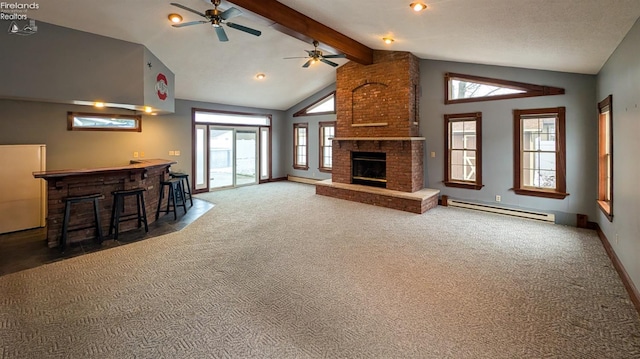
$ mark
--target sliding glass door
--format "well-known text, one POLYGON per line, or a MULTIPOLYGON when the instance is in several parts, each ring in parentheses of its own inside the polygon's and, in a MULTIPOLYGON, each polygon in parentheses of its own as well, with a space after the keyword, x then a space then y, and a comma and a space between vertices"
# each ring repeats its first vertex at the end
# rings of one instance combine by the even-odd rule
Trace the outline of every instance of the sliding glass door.
POLYGON ((253 184, 258 182, 257 174, 258 162, 257 152, 258 148, 257 140, 258 136, 258 129, 252 128, 216 127, 210 126, 209 147, 209 189, 215 189, 253 184))
POLYGON ((249 184, 254 184, 258 182, 257 173, 258 161, 257 152, 258 148, 257 143, 258 133, 257 129, 240 129, 235 131, 235 185, 237 186, 249 184))
POLYGON ((268 115, 256 115, 196 110, 194 114, 194 158, 193 167, 195 190, 199 192, 255 184, 261 181, 268 181, 271 177, 271 128, 270 123, 272 118, 268 115))

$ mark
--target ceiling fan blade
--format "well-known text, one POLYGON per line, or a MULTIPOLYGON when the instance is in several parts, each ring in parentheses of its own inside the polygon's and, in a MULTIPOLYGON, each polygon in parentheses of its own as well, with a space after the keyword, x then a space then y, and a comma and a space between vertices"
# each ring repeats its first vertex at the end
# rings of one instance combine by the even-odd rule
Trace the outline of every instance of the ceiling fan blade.
POLYGON ((304 68, 308 68, 311 64, 313 61, 313 59, 311 59, 307 61, 302 67, 304 68))
POLYGON ((325 55, 322 57, 327 58, 344 58, 347 56, 344 54, 335 54, 333 55, 325 55))
POLYGON ((261 31, 260 31, 250 28, 237 24, 233 23, 225 22, 225 24, 232 28, 242 31, 255 36, 259 36, 261 35, 261 31))
POLYGON ((230 41, 229 40, 224 30, 221 26, 217 27, 214 27, 219 40, 219 41, 224 42, 230 41))
POLYGON ((326 58, 321 58, 320 61, 331 66, 336 67, 338 66, 338 64, 331 61, 324 59, 326 58))
POLYGON ((224 20, 228 20, 228 19, 242 15, 242 11, 234 7, 231 7, 223 12, 218 16, 224 20))
POLYGON ((194 21, 183 23, 177 24, 173 24, 172 27, 174 27, 178 28, 183 27, 200 24, 207 23, 210 21, 203 20, 201 21, 194 21))
POLYGON ((296 59, 305 58, 309 58, 307 57, 286 57, 282 59, 296 59))
POLYGON ((176 3, 169 3, 172 5, 199 15, 206 18, 206 16, 205 14, 193 9, 187 7, 183 5, 176 3))

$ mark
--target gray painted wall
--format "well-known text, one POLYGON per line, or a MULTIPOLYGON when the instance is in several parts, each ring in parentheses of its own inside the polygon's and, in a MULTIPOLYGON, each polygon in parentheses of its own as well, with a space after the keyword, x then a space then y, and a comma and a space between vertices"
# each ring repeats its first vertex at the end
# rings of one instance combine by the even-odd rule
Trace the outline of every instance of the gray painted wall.
MULTIPOLYGON (((596 76, 484 65, 428 60, 421 60, 420 132, 426 138, 425 155, 425 187, 439 189, 441 193, 454 198, 486 203, 495 203, 495 195, 502 195, 500 205, 554 213, 558 223, 576 225, 576 213, 585 214, 594 219, 596 214, 593 204, 597 183, 597 145, 596 76), (567 190, 571 195, 562 200, 517 195, 510 190, 513 186, 513 109, 527 109, 553 107, 566 106, 567 164, 567 190), (480 111, 483 115, 483 190, 471 190, 443 186, 444 172, 444 115, 480 111), (443 82, 446 71, 565 88, 565 95, 539 97, 449 105, 444 104, 443 82), (431 152, 437 153, 435 158, 430 157, 431 152)), ((287 173, 296 176, 318 179, 330 178, 330 174, 318 172, 318 122, 335 120, 335 116, 317 116, 293 117, 293 113, 316 101, 335 89, 335 84, 324 89, 287 111, 288 123, 284 142, 280 148, 287 154, 284 164, 287 168, 287 173), (308 122, 310 135, 309 171, 293 170, 293 123, 308 122)))
POLYGON ((609 222, 597 207, 595 201, 590 201, 598 214, 597 221, 632 280, 635 284, 636 288, 640 288, 640 190, 638 186, 638 178, 640 178, 640 168, 638 156, 640 152, 640 143, 638 139, 640 134, 640 20, 638 20, 600 71, 597 84, 597 102, 611 94, 613 98, 613 125, 614 147, 613 151, 614 169, 613 221, 609 222))
POLYGON ((281 143, 283 138, 286 125, 286 116, 284 111, 259 108, 254 108, 217 104, 185 100, 176 100, 176 106, 174 114, 159 116, 173 122, 186 123, 186 126, 180 126, 179 136, 184 149, 174 148, 181 151, 181 162, 188 165, 190 174, 192 155, 192 135, 191 128, 193 108, 254 114, 263 114, 272 116, 271 124, 272 128, 271 153, 272 151, 272 178, 278 178, 285 177, 287 173, 283 163, 283 153, 281 143))
POLYGON ((0 100, 0 144, 47 144, 47 169, 87 168, 108 166, 125 165, 133 158, 133 152, 144 152, 145 158, 162 158, 174 160, 178 162, 173 169, 191 173, 192 153, 192 107, 216 110, 272 114, 273 177, 286 177, 286 172, 282 167, 280 145, 285 114, 281 111, 231 106, 181 100, 176 100, 176 113, 158 116, 143 116, 142 132, 67 131, 66 124, 67 111, 115 113, 131 114, 131 111, 107 108, 100 110, 92 107, 44 102, 13 100, 0 100), (179 150, 182 156, 169 156, 169 151, 179 150))
POLYGON ((284 139, 279 145, 281 150, 286 154, 283 163, 287 174, 300 177, 316 179, 327 179, 331 178, 331 173, 319 172, 319 122, 336 121, 336 114, 326 115, 315 115, 309 116, 293 117, 293 114, 321 99, 334 91, 336 87, 334 83, 294 106, 285 112, 288 123, 286 126, 284 139), (293 123, 308 123, 309 139, 309 170, 298 170, 293 168, 293 123))
POLYGON ((453 198, 495 204, 495 195, 501 195, 501 205, 555 213, 557 222, 576 225, 576 213, 586 214, 591 218, 595 218, 596 213, 593 207, 597 177, 596 157, 597 153, 597 140, 595 76, 505 67, 427 60, 421 60, 420 132, 426 140, 425 187, 439 189, 443 195, 453 198), (510 190, 513 186, 513 109, 527 109, 553 107, 566 106, 567 166, 567 190, 570 195, 563 200, 517 195, 510 190), (446 187, 442 182, 444 178, 444 114, 482 112, 483 189, 474 190, 446 187), (445 105, 443 86, 445 72, 460 73, 542 85, 565 88, 565 95, 551 96, 445 105), (432 151, 436 153, 436 158, 429 157, 432 151))
POLYGON ((5 69, 0 86, 0 98, 22 99, 72 103, 76 101, 100 102, 137 106, 149 105, 172 113, 174 104, 174 75, 167 67, 142 45, 49 24, 38 21, 38 33, 30 36, 13 35, 0 30, 0 68, 5 69), (160 102, 155 94, 156 77, 158 72, 162 72, 168 78, 170 90, 166 100, 160 102), (153 68, 146 66, 151 61, 153 68))

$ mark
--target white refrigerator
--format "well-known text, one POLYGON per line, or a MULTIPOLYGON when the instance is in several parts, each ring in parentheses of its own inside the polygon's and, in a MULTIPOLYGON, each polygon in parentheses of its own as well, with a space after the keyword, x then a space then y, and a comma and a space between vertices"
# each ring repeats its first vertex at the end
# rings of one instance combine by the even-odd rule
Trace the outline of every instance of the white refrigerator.
POLYGON ((33 172, 45 170, 46 162, 46 145, 0 145, 0 167, 1 171, 0 180, 0 234, 45 226, 46 208, 46 180, 34 178, 33 172))

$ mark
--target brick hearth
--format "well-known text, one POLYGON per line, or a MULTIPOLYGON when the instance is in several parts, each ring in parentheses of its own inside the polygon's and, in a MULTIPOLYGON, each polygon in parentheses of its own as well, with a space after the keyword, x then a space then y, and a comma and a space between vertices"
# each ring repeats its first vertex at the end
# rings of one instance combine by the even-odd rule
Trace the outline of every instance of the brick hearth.
POLYGON ((336 98, 337 118, 335 138, 333 140, 333 157, 332 180, 320 182, 316 187, 316 193, 319 194, 418 213, 422 213, 436 205, 439 191, 435 190, 423 191, 424 181, 424 139, 419 134, 419 62, 415 56, 407 52, 374 51, 374 64, 364 66, 351 61, 337 69, 336 98), (371 190, 366 186, 352 184, 352 152, 382 152, 386 154, 386 188, 371 190), (402 194, 420 192, 418 195, 408 197, 402 194))

